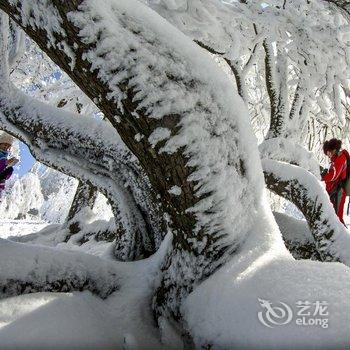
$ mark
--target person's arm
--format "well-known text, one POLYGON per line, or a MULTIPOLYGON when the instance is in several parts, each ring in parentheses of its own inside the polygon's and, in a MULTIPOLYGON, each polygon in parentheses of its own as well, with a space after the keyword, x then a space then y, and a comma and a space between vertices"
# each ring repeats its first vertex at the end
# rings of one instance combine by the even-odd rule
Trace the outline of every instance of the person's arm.
POLYGON ((342 156, 337 157, 333 165, 329 170, 322 178, 323 181, 328 182, 336 181, 338 179, 342 172, 344 168, 345 167, 346 167, 347 160, 345 156, 344 155, 340 155, 342 156))

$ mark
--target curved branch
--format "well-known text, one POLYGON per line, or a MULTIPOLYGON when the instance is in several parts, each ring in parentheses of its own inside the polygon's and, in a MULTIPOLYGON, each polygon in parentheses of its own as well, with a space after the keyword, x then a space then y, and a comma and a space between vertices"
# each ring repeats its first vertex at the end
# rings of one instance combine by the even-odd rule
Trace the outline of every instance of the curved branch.
POLYGON ((349 22, 350 20, 350 2, 347 0, 321 0, 332 4, 342 12, 349 22))
POLYGON ((145 226, 142 226, 143 218, 139 215, 134 198, 125 186, 130 180, 130 171, 119 160, 127 157, 127 152, 122 153, 119 146, 108 142, 108 138, 102 126, 92 125, 86 129, 89 124, 87 117, 76 121, 79 116, 71 116, 59 110, 32 100, 14 89, 9 93, 0 88, 0 107, 2 118, 0 116, 0 124, 3 129, 14 134, 29 146, 38 160, 47 165, 75 177, 88 182, 99 188, 99 190, 107 196, 117 209, 113 212, 120 214, 116 217, 117 224, 128 230, 143 230, 145 226), (124 200, 124 205, 119 208, 119 201, 124 200), (86 125, 79 128, 79 122, 86 125), (56 118, 46 118, 54 114, 56 118), (96 135, 101 135, 99 139, 96 135))
POLYGON ((259 146, 260 155, 262 159, 268 159, 278 161, 286 162, 291 164, 300 166, 311 173, 319 179, 320 179, 320 173, 321 169, 319 164, 313 153, 307 150, 303 147, 287 139, 278 137, 276 138, 268 139, 263 141, 259 146))
POLYGON ((299 210, 303 213, 315 241, 317 250, 320 256, 323 261, 338 261, 350 266, 350 233, 339 220, 336 215, 327 193, 321 185, 319 180, 306 170, 296 166, 271 160, 262 160, 267 188, 278 195, 290 201, 297 206, 299 210))

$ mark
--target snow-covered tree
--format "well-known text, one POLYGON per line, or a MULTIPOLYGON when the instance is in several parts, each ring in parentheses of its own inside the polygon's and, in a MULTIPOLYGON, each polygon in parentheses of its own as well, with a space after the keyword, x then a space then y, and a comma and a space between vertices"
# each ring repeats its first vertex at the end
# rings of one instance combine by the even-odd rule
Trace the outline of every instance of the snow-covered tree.
MULTIPOLYGON (((153 9, 135 0, 107 0, 102 3, 92 0, 63 2, 55 0, 38 1, 31 4, 24 0, 10 1, 0 0, 0 6, 79 87, 104 115, 104 120, 70 112, 45 104, 22 92, 13 85, 9 74, 13 55, 8 48, 8 18, 1 14, 0 127, 26 143, 38 160, 77 178, 106 195, 113 208, 115 223, 115 256, 122 260, 140 259, 156 252, 167 231, 171 238, 163 257, 154 289, 152 309, 161 327, 167 320, 178 321, 183 335, 193 336, 183 317, 185 298, 221 267, 229 264, 234 275, 243 279, 271 256, 278 253, 286 261, 292 259, 284 244, 267 202, 265 190, 264 172, 269 188, 298 204, 309 221, 321 259, 350 263, 346 248, 350 246, 350 235, 337 221, 328 199, 317 178, 318 164, 304 148, 296 146, 297 138, 283 139, 290 134, 296 135, 305 121, 303 103, 316 87, 306 91, 306 74, 318 69, 317 62, 308 63, 311 69, 302 66, 300 46, 296 45, 298 26, 285 19, 299 12, 298 6, 291 12, 271 6, 264 10, 260 3, 250 7, 244 1, 239 8, 240 13, 230 11, 221 1, 162 1, 157 3, 165 6, 153 9), (246 75, 251 68, 257 52, 265 52, 265 72, 271 112, 271 125, 266 141, 259 149, 252 130, 244 92, 246 75), (249 35, 243 30, 244 36, 253 38, 243 49, 251 52, 241 61, 237 56, 237 26, 243 26, 240 19, 231 27, 234 12, 250 20, 255 11, 257 20, 249 35), (282 18, 285 25, 282 39, 270 36, 258 21, 258 11, 266 13, 272 22, 282 18), (221 56, 240 78, 237 89, 207 51, 221 56), (291 75, 300 74, 294 83, 287 80, 289 69, 291 75), (286 108, 294 86, 291 108, 286 108), (213 28, 213 32, 201 31, 202 27, 213 28), (185 12, 187 22, 177 16, 185 12), (293 39, 288 47, 288 32, 293 39), (296 130, 294 122, 300 122, 296 130)), ((63 257, 62 268, 47 284, 44 279, 33 281, 31 268, 27 268, 18 280, 10 279, 11 270, 7 271, 1 287, 4 294, 13 295, 27 285, 29 291, 87 289, 105 297, 119 288, 116 279, 109 285, 108 276, 117 274, 113 267, 105 263, 98 271, 85 256, 84 273, 62 273, 75 269, 63 257)), ((336 74, 331 75, 334 103, 339 107, 340 74, 344 67, 339 63, 336 74)), ((210 348, 215 340, 196 337, 196 345, 210 348)), ((60 258, 58 253, 52 258, 45 253, 45 266, 49 267, 60 258)), ((309 1, 306 9, 313 12, 317 5, 323 10, 323 2, 309 1)), ((310 78, 307 82, 317 85, 319 76, 310 78)), ((303 10, 305 2, 294 1, 303 10)), ((328 11, 324 16, 334 19, 328 11)))

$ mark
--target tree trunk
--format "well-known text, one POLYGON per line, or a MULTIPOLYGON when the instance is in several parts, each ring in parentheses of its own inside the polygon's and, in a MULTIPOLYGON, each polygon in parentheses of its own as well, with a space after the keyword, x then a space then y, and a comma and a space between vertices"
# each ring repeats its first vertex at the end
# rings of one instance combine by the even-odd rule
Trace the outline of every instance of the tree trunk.
POLYGON ((179 320, 181 300, 198 283, 207 277, 228 260, 244 242, 254 220, 246 212, 258 213, 263 181, 256 144, 250 128, 244 103, 234 93, 230 80, 202 50, 189 39, 141 3, 132 1, 108 3, 101 9, 88 2, 77 0, 66 2, 53 0, 38 4, 34 10, 26 14, 24 1, 13 2, 0 0, 0 8, 7 12, 48 55, 57 64, 69 75, 89 98, 94 101, 127 146, 137 158, 149 180, 151 188, 152 203, 160 203, 160 212, 164 213, 173 236, 172 243, 162 268, 163 275, 156 293, 154 306, 157 315, 168 314, 179 320), (42 22, 45 17, 55 20, 50 25, 42 22))
POLYGON ((80 231, 79 224, 77 221, 74 221, 74 217, 84 208, 88 208, 93 209, 97 195, 97 192, 95 188, 86 184, 81 181, 79 181, 73 201, 71 206, 66 220, 69 224, 69 228, 70 234, 74 234, 80 231))

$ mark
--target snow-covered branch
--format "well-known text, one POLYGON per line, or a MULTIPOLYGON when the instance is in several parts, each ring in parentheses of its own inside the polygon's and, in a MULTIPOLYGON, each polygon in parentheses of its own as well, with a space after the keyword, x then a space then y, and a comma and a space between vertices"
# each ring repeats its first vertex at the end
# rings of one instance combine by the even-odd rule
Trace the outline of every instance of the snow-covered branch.
POLYGON ((347 0, 321 0, 332 4, 333 4, 342 12, 343 12, 345 16, 349 21, 350 19, 350 2, 347 0))
POLYGON ((104 299, 118 289, 120 285, 117 270, 114 263, 93 256, 75 252, 63 251, 44 247, 32 246, 28 244, 15 243, 7 240, 0 240, 0 297, 5 297, 23 294, 47 291, 54 292, 66 292, 88 290, 104 299))
POLYGON ((297 165, 303 168, 311 173, 319 179, 320 177, 320 166, 318 162, 313 153, 309 151, 302 146, 294 142, 287 139, 281 138, 272 138, 264 141, 259 145, 259 149, 260 153, 262 159, 267 159, 285 162, 292 164, 297 165))
POLYGON ((349 252, 350 248, 350 233, 338 219, 325 189, 317 178, 304 169, 296 166, 272 160, 264 160, 262 161, 267 187, 270 190, 295 204, 304 215, 316 243, 317 250, 323 261, 338 261, 350 266, 349 252))
POLYGON ((11 44, 11 48, 9 52, 9 66, 12 68, 22 56, 25 50, 25 34, 23 30, 18 26, 16 25, 13 31, 14 31, 13 36, 12 34, 13 41, 11 44))

